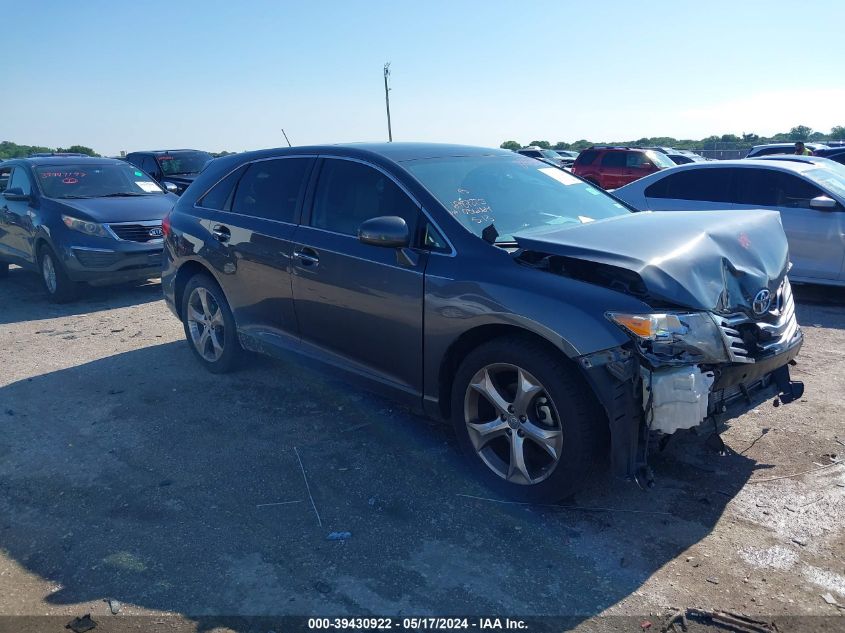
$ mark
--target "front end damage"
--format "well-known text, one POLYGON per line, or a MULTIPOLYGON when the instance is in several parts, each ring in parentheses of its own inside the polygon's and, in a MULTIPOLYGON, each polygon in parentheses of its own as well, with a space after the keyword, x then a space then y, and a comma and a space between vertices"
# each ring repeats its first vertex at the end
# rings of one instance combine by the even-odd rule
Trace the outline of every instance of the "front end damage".
POLYGON ((765 396, 773 396, 786 405, 803 394, 803 384, 791 380, 789 370, 804 343, 787 274, 789 253, 777 213, 755 213, 743 216, 725 212, 707 212, 707 216, 700 214, 637 214, 616 225, 606 223, 598 230, 585 226, 535 239, 520 239, 516 258, 522 265, 600 285, 637 297, 654 311, 632 314, 608 311, 605 318, 629 335, 630 342, 618 348, 587 354, 576 359, 607 414, 611 435, 611 466, 615 475, 650 483, 647 455, 650 438, 712 423, 715 430, 719 421, 738 415, 765 396), (673 235, 656 241, 654 235, 673 235), (617 233, 627 228, 621 241, 617 233))

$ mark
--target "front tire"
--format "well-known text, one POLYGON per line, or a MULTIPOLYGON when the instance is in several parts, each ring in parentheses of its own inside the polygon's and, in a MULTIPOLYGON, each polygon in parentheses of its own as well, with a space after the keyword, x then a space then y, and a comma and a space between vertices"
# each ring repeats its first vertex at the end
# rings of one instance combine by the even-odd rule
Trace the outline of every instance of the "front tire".
POLYGON ((606 432, 607 423, 585 382, 568 361, 546 345, 535 341, 515 337, 494 340, 477 348, 466 357, 456 373, 452 393, 452 420, 461 446, 488 485, 506 496, 529 502, 552 503, 570 496, 580 489, 595 469, 606 432))
POLYGON ((243 354, 238 338, 234 318, 223 291, 213 278, 206 274, 197 274, 189 280, 183 294, 182 313, 185 335, 193 353, 203 366, 213 373, 225 373, 233 371, 237 366, 243 354))
POLYGON ((38 264, 41 280, 50 301, 56 303, 65 303, 75 300, 79 293, 79 285, 70 279, 55 252, 49 246, 43 245, 39 251, 38 264))

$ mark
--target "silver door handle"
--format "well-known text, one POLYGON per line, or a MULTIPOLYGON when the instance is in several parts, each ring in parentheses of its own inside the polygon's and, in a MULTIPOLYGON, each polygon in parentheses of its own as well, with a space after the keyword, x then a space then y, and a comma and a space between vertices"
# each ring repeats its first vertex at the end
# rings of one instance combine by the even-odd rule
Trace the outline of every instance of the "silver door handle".
POLYGON ((294 252, 294 256, 301 261, 304 265, 317 265, 319 262, 319 257, 314 254, 308 253, 303 250, 299 250, 294 252))

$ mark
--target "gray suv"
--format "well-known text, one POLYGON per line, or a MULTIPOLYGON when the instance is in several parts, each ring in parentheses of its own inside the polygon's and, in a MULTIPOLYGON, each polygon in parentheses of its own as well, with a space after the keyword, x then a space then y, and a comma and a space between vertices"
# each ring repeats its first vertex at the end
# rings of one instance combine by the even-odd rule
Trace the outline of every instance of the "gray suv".
MULTIPOLYGON (((244 359, 244 350, 317 361, 431 416, 450 420, 472 463, 491 485, 514 497, 534 501, 556 500, 574 493, 608 452, 615 475, 649 480, 646 455, 650 434, 668 434, 747 409, 753 392, 765 389, 787 402, 801 394, 802 385, 790 381, 789 367, 802 345, 789 285, 787 244, 776 213, 636 213, 596 187, 564 171, 509 151, 450 145, 393 144, 305 147, 254 152, 215 160, 184 193, 165 222, 162 284, 166 302, 181 321, 194 357, 212 372, 228 372, 244 359)), ((342 427, 356 422, 340 418, 323 423, 342 427)))

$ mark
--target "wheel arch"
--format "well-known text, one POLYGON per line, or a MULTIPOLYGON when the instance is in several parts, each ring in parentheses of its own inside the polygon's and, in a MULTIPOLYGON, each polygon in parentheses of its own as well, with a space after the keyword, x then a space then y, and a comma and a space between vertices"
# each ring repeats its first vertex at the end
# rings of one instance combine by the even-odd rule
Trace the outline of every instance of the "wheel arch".
MULTIPOLYGON (((519 338, 540 343, 549 348, 565 362, 580 370, 571 357, 572 348, 562 339, 557 342, 519 325, 498 323, 481 325, 468 330, 455 339, 447 349, 441 360, 438 375, 438 402, 439 412, 443 419, 450 419, 451 413, 452 387, 456 373, 461 363, 466 356, 481 345, 498 338, 519 338)), ((585 381, 585 385, 592 391, 591 387, 585 381)))
POLYGON ((174 305, 180 320, 184 320, 184 316, 182 313, 182 308, 184 291, 190 279, 199 274, 208 274, 217 284, 222 289, 211 268, 196 260, 189 260, 180 266, 176 273, 174 281, 174 305))

